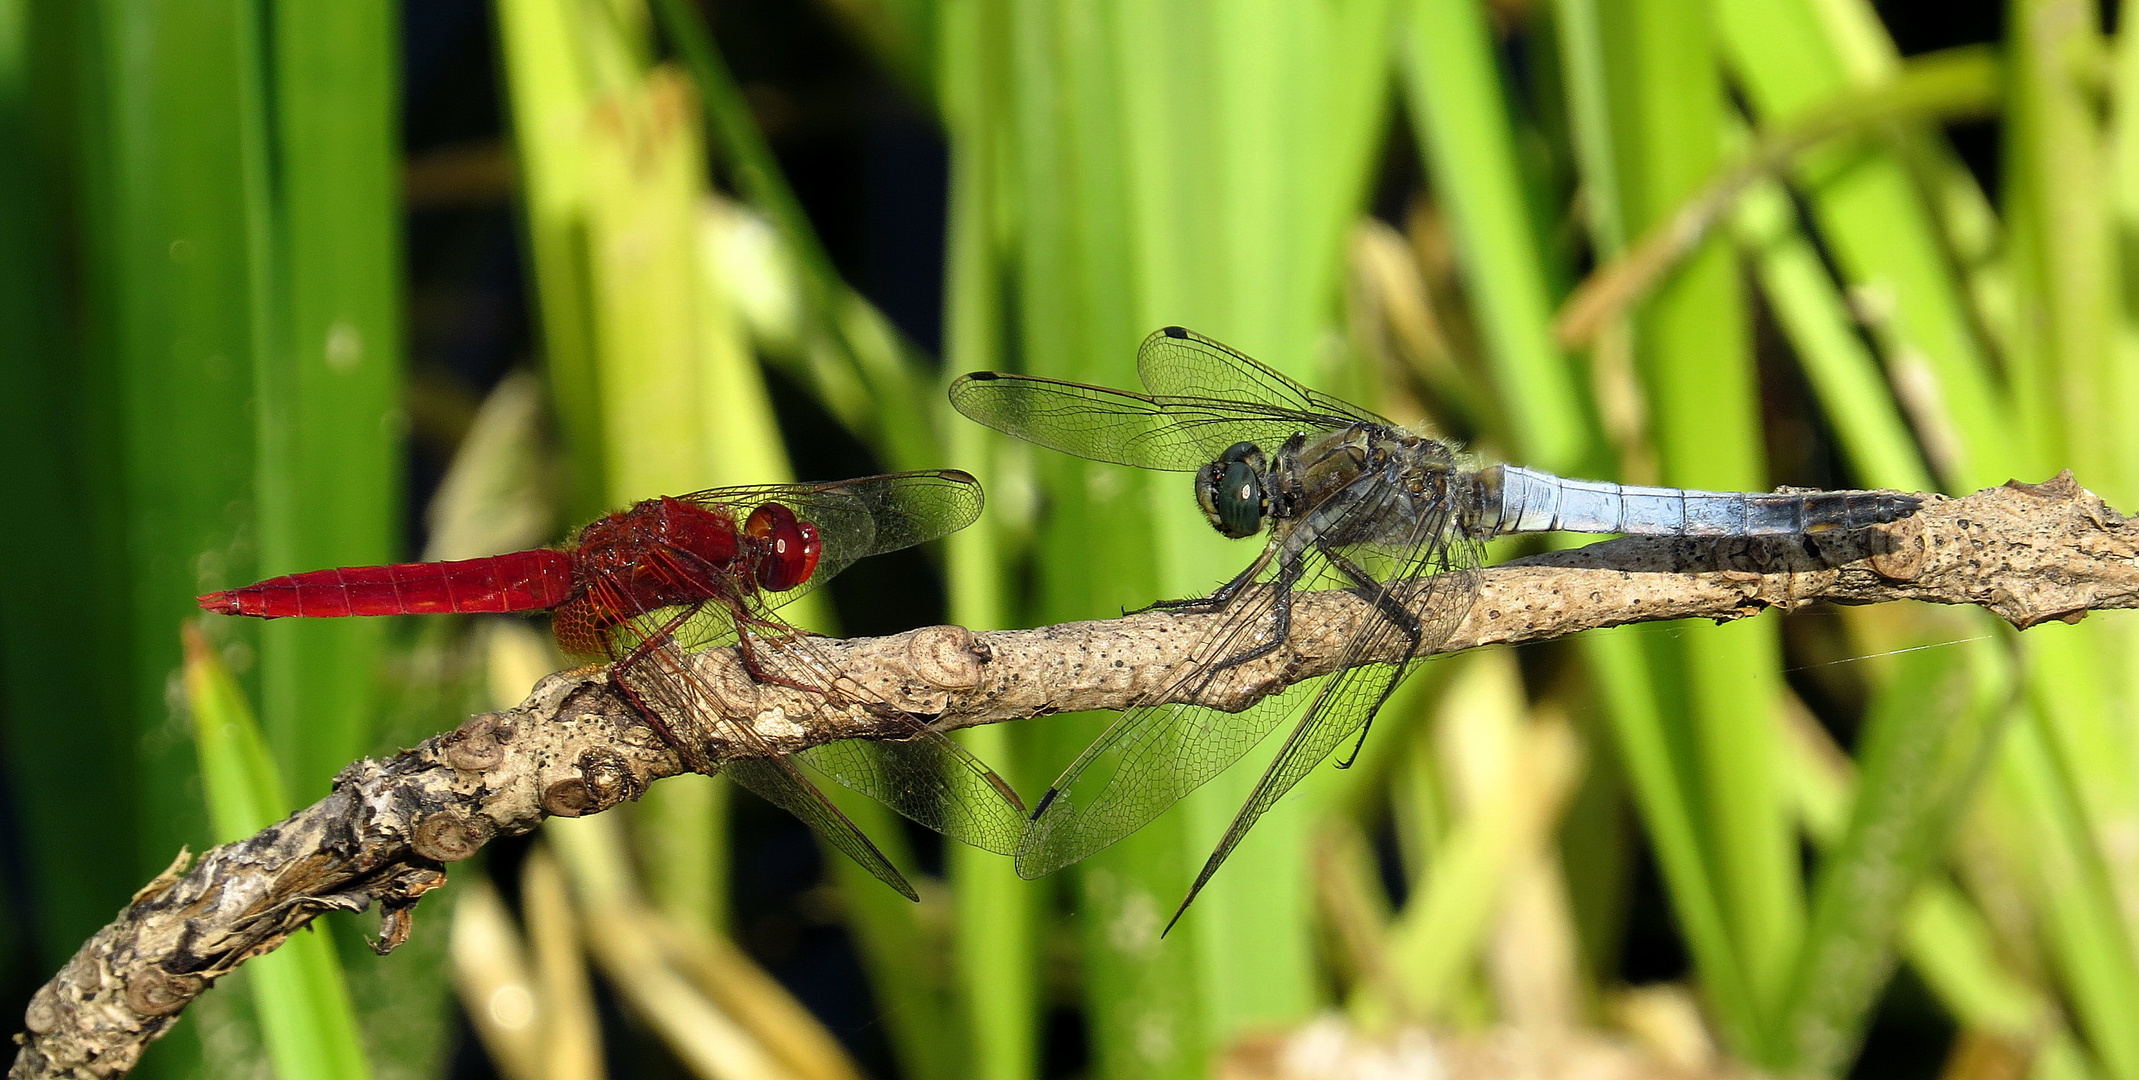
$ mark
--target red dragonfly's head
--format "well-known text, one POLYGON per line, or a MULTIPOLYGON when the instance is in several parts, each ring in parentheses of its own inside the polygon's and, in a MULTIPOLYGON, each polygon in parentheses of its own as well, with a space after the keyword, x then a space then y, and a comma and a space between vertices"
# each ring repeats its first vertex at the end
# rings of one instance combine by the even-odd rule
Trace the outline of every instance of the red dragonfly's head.
POLYGON ((758 544, 760 553, 755 572, 758 584, 767 591, 780 592, 797 587, 808 580, 816 568, 822 555, 823 540, 813 523, 799 519, 787 506, 769 501, 754 509, 745 522, 745 534, 758 544))

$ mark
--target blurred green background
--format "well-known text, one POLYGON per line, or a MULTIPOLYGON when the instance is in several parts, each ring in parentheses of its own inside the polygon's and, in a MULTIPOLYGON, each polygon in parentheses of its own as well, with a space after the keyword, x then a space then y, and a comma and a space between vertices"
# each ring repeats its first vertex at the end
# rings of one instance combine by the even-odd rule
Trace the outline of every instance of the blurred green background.
MULTIPOLYGON (((1577 476, 1702 487, 1877 486, 1958 492, 2070 470, 2119 509, 2139 508, 2139 40, 2115 33, 2118 5, 1837 0, 433 0, 0 0, 0 718, 0 978, 16 1006, 179 850, 244 835, 325 791, 336 770, 509 702, 561 662, 527 622, 447 619, 198 626, 205 648, 181 649, 195 593, 303 568, 525 548, 634 498, 713 485, 960 466, 989 485, 990 512, 943 549, 858 565, 797 619, 822 630, 879 634, 946 619, 985 629, 1097 616, 1211 588, 1252 556, 1204 526, 1186 481, 1035 453, 949 415, 940 388, 959 371, 1002 367, 1128 387, 1136 342, 1158 324, 1189 324, 1328 390, 1504 458, 1577 476)), ((1323 769, 1263 822, 1171 937, 1156 933, 1254 777, 1239 769, 1087 864, 1038 883, 855 805, 871 833, 929 882, 913 906, 719 780, 674 779, 628 810, 499 843, 420 909, 414 942, 382 961, 359 944, 376 919, 336 917, 205 997, 142 1066, 165 1077, 1226 1077, 1726 1074, 2139 1079, 2139 639, 2118 614, 2016 634, 1978 611, 1891 606, 1624 629, 1435 661, 1388 707, 1356 769, 1323 769)), ((1001 725, 960 735, 1031 797, 1106 722, 1086 715, 1001 725)))

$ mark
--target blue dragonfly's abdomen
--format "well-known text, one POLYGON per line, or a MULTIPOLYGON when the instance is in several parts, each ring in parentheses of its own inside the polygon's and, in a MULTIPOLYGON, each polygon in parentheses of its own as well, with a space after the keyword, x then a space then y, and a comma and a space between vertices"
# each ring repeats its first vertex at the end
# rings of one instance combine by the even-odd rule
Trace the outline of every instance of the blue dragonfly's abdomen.
POLYGON ((1783 493, 1712 492, 1571 480, 1531 469, 1506 465, 1488 468, 1480 474, 1489 507, 1498 502, 1498 522, 1489 533, 1554 531, 1669 536, 1719 537, 1793 535, 1869 527, 1903 518, 1921 506, 1920 497, 1890 492, 1830 491, 1783 493))

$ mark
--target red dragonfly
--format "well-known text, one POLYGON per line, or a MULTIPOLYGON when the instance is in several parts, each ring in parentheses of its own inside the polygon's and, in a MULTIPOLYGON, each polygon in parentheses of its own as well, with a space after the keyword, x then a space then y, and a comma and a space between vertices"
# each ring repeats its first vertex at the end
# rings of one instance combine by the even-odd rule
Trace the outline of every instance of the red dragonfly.
POLYGON ((568 655, 609 661, 612 684, 700 772, 716 771, 702 748, 708 736, 751 748, 763 755, 731 759, 716 768, 801 819, 904 896, 918 898, 908 881, 797 765, 806 765, 953 839, 1002 854, 1014 854, 1026 813, 1014 791, 987 766, 937 731, 909 718, 910 736, 896 741, 847 740, 788 754, 775 753, 751 725, 726 719, 687 655, 694 650, 733 643, 752 678, 813 693, 829 704, 863 707, 896 724, 906 715, 840 672, 828 652, 772 612, 865 556, 897 550, 952 533, 977 519, 984 493, 971 475, 954 470, 895 474, 835 482, 726 488, 648 500, 586 525, 573 545, 459 561, 320 570, 283 576, 197 598, 210 612, 266 618, 448 613, 552 612, 553 633, 568 655))

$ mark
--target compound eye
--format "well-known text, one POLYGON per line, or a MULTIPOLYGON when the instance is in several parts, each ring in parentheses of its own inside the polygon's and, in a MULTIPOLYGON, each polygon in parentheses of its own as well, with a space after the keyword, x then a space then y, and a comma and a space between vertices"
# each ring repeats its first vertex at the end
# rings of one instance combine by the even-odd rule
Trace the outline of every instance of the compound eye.
POLYGON ((1208 469, 1212 483, 1205 502, 1207 516, 1221 533, 1230 538, 1240 538, 1254 535, 1261 530, 1265 514, 1264 493, 1257 472, 1246 463, 1238 460, 1218 463, 1208 469))
POLYGON ((761 588, 775 592, 787 591, 807 581, 817 566, 822 554, 822 539, 813 525, 796 517, 791 510, 777 503, 765 503, 752 512, 745 525, 746 533, 762 545, 755 576, 761 588))

